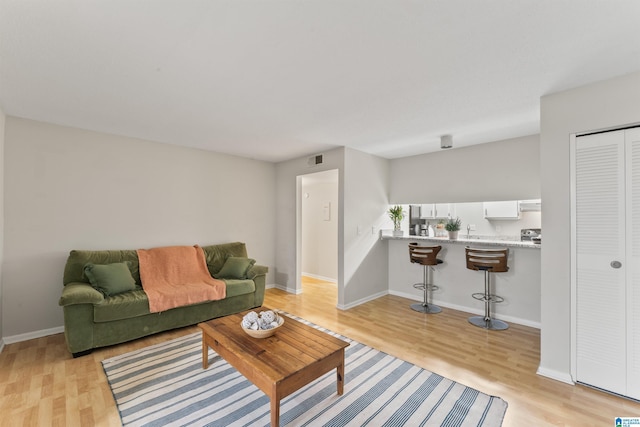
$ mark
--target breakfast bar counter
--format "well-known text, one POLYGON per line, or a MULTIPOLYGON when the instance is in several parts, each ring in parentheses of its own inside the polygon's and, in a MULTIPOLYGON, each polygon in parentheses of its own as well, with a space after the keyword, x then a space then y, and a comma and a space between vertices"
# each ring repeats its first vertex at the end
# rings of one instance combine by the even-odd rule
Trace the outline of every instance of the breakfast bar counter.
POLYGON ((484 304, 474 299, 470 294, 482 291, 483 276, 479 272, 466 269, 465 246, 490 248, 503 247, 509 248, 508 272, 495 275, 492 279, 494 292, 504 298, 504 302, 492 306, 494 317, 509 322, 540 328, 540 323, 541 277, 540 264, 541 244, 511 240, 476 238, 460 234, 458 239, 452 240, 447 238, 406 235, 401 237, 393 237, 390 231, 381 235, 382 240, 387 241, 389 265, 389 293, 421 302, 423 293, 413 288, 413 284, 423 281, 421 266, 410 263, 408 244, 414 242, 423 245, 439 245, 443 248, 437 257, 444 261, 433 273, 433 282, 440 287, 433 294, 433 303, 442 307, 454 309, 474 314, 484 314, 484 304))
POLYGON ((431 237, 412 235, 395 236, 383 233, 380 238, 383 240, 404 240, 410 242, 420 242, 420 244, 429 245, 440 245, 443 243, 449 243, 466 245, 470 246, 474 245, 508 247, 519 248, 540 249, 541 244, 532 243, 531 241, 524 241, 495 238, 489 238, 482 236, 469 236, 460 234, 458 239, 450 239, 446 237, 431 237))

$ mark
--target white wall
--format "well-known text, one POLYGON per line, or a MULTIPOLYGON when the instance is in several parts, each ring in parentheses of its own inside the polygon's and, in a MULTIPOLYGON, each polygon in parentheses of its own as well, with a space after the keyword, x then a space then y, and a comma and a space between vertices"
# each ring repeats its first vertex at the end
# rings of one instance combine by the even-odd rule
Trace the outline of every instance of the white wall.
POLYGON ((4 334, 2 334, 4 321, 3 298, 2 268, 4 255, 4 175, 5 167, 4 158, 5 132, 6 116, 2 110, 0 110, 0 350, 1 352, 4 345, 4 339, 3 341, 4 334))
POLYGON ((640 121, 640 71, 628 75, 567 91, 541 97, 541 126, 540 145, 542 174, 541 179, 541 189, 543 205, 542 227, 544 238, 541 257, 542 275, 542 295, 541 318, 542 325, 540 373, 566 381, 570 380, 571 355, 570 350, 571 335, 570 302, 570 263, 571 259, 570 244, 570 175, 569 142, 570 134, 636 124, 640 121))
POLYGON ((339 210, 338 197, 338 170, 332 170, 303 176, 302 183, 302 248, 302 273, 315 278, 337 282, 338 272, 338 214, 339 210))
POLYGON ((379 229, 390 228, 392 224, 386 213, 389 205, 388 191, 389 185, 389 161, 375 156, 352 149, 345 149, 344 188, 344 288, 339 290, 339 307, 347 308, 388 293, 388 255, 387 244, 379 239, 379 229))
MULTIPOLYGON (((61 294, 63 267, 71 249, 132 249, 168 245, 213 244, 234 241, 246 241, 249 255, 273 272, 275 263, 273 244, 275 237, 275 164, 215 153, 7 117, 5 141, 5 223, 3 281, 3 337, 11 336, 63 326, 62 311, 57 302, 61 294)), ((273 280, 270 272, 267 283, 273 280)))
POLYGON ((390 204, 464 202, 504 200, 535 199, 540 198, 540 158, 539 135, 522 137, 467 147, 455 148, 426 154, 391 160, 390 204))

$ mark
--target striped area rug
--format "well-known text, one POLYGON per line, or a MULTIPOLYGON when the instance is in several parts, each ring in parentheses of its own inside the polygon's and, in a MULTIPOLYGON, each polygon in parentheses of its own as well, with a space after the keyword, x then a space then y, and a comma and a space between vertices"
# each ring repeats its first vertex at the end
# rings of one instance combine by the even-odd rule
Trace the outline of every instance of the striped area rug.
MULTIPOLYGON (((334 370, 282 400, 280 420, 281 425, 302 426, 501 426, 508 403, 498 397, 490 396, 460 384, 295 317, 290 316, 351 343, 345 354, 345 387, 343 396, 336 395, 336 375, 334 370)), ((269 398, 209 348, 210 367, 206 371, 202 369, 201 333, 196 333, 102 361, 124 426, 268 426, 270 422, 269 398)))

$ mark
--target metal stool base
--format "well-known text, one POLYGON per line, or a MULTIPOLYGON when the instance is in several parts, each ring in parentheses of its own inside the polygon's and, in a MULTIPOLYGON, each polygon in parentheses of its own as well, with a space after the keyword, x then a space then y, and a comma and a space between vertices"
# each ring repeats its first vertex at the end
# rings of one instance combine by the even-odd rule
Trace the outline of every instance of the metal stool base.
POLYGON ((414 284, 413 287, 423 291, 423 302, 419 303, 411 304, 411 309, 415 311, 427 314, 436 314, 442 312, 442 310, 439 306, 429 303, 429 297, 432 292, 440 288, 432 283, 432 277, 433 267, 430 265, 423 265, 423 282, 414 284))
POLYGON ((423 303, 415 303, 410 306, 412 310, 419 312, 429 314, 434 314, 439 313, 443 310, 438 306, 433 304, 428 304, 424 305, 423 303))
POLYGON ((469 323, 475 326, 483 328, 489 330, 504 330, 508 329, 509 325, 507 323, 497 319, 491 318, 488 319, 483 316, 473 316, 468 318, 469 323))

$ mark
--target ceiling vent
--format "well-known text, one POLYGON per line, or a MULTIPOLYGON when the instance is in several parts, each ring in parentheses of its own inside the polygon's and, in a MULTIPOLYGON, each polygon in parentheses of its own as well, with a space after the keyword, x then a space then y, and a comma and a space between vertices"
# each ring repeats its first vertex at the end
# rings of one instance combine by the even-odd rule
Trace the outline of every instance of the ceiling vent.
POLYGON ((308 158, 307 161, 307 166, 311 167, 314 166, 318 165, 323 164, 323 155, 321 154, 317 155, 315 155, 308 158))

